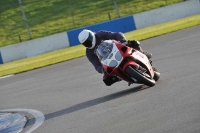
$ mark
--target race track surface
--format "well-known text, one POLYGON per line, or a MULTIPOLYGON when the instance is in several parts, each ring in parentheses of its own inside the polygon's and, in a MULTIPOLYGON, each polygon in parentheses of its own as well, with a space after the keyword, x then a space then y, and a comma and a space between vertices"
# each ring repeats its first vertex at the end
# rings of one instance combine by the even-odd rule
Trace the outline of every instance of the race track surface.
POLYGON ((161 73, 161 77, 154 87, 148 87, 143 85, 137 84, 129 86, 126 82, 122 81, 107 88, 102 81, 102 75, 97 73, 85 57, 80 58, 49 66, 1 79, 0 80, 0 110, 5 110, 12 109, 12 112, 22 113, 28 117, 28 122, 23 132, 44 133, 199 133, 200 131, 200 41, 200 26, 191 28, 161 36, 149 39, 141 42, 143 49, 149 52, 153 53, 152 63, 161 73), (38 119, 43 114, 46 119, 38 119), (35 123, 40 123, 37 127, 35 123), (29 112, 23 111, 27 109, 29 112))

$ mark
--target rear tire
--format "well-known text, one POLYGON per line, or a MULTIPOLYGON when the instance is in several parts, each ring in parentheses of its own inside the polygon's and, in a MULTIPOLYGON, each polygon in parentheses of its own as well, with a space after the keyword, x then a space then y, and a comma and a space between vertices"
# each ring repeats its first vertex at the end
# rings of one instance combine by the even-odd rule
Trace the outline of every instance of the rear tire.
POLYGON ((153 67, 154 73, 154 77, 152 78, 156 81, 158 81, 160 77, 160 73, 158 72, 156 68, 153 67))
POLYGON ((149 77, 147 77, 136 70, 130 66, 128 66, 125 70, 126 73, 129 74, 129 75, 139 81, 137 82, 140 83, 141 83, 151 87, 155 85, 155 80, 149 77))

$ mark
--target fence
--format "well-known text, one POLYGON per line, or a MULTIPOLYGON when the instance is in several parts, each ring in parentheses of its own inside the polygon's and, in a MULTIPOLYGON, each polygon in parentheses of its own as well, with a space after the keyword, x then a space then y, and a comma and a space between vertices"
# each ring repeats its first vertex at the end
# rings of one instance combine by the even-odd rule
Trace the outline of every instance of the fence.
POLYGON ((0 3, 0 47, 3 46, 28 40, 61 32, 85 26, 101 22, 107 21, 121 17, 127 16, 132 14, 145 11, 180 2, 185 0, 126 0, 103 0, 99 1, 93 0, 7 0, 5 1, 1 0, 0 3))

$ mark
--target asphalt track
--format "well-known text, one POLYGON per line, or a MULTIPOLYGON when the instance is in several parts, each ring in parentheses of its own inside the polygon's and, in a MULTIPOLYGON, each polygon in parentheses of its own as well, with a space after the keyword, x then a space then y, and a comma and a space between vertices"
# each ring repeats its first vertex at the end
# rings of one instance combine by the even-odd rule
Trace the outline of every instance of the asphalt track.
MULTIPOLYGON (((37 133, 199 133, 200 131, 200 42, 200 26, 191 28, 161 36, 149 39, 141 42, 142 47, 146 50, 153 53, 153 64, 161 73, 161 78, 154 87, 149 87, 138 84, 129 86, 124 81, 117 83, 110 87, 106 87, 102 81, 102 76, 96 72, 91 64, 87 61, 86 57, 76 59, 53 65, 27 72, 1 79, 0 80, 0 110, 20 108, 37 110, 43 113, 45 118, 44 122, 32 132, 37 133)), ((34 125, 35 119, 32 114, 25 113, 29 120, 23 132, 25 132, 34 125)))

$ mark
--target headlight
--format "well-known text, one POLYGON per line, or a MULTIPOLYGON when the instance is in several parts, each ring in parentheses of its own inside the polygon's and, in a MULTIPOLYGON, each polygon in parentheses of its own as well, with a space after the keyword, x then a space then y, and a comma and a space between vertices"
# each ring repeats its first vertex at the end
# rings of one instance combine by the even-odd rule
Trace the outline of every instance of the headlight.
POLYGON ((122 59, 122 56, 120 52, 118 51, 115 56, 116 60, 119 61, 122 59))
POLYGON ((118 65, 118 62, 114 60, 112 60, 109 64, 109 66, 114 67, 118 65))

